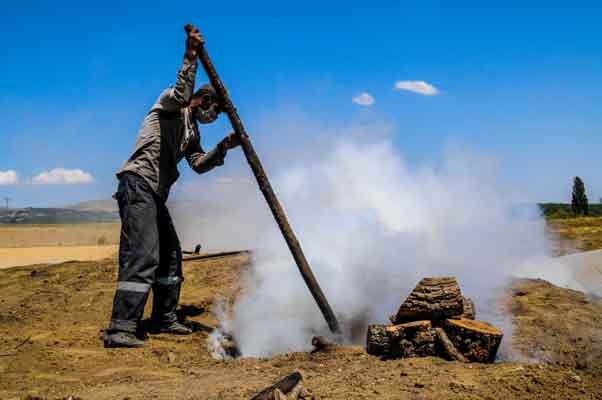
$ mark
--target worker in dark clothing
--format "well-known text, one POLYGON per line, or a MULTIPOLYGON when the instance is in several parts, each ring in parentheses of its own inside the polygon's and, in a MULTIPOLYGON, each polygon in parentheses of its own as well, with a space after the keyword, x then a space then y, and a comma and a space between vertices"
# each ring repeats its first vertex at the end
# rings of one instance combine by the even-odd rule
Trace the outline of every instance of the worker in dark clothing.
POLYGON ((151 287, 153 291, 153 306, 151 318, 151 332, 190 334, 191 330, 179 321, 175 312, 179 299, 182 280, 182 253, 179 240, 167 208, 165 204, 171 187, 179 175, 177 165, 184 157, 192 169, 201 174, 223 164, 227 151, 239 145, 238 137, 232 133, 224 138, 214 149, 207 153, 201 147, 197 123, 206 124, 214 122, 221 111, 216 93, 211 85, 205 85, 193 94, 197 64, 197 52, 204 43, 199 31, 195 29, 188 33, 185 55, 175 85, 163 91, 144 119, 132 154, 117 174, 119 181, 117 197, 122 222, 119 255, 119 274, 110 324, 104 336, 105 347, 139 347, 145 344, 138 333, 140 321, 151 287))

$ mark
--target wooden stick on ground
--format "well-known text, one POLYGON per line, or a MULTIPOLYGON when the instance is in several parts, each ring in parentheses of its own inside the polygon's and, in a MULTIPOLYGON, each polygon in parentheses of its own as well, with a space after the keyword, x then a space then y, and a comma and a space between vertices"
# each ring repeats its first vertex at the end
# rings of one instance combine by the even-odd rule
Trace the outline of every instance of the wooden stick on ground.
POLYGON ((458 351, 450 340, 445 332, 442 328, 437 327, 435 330, 436 335, 443 350, 449 359, 453 360, 458 361, 465 363, 469 361, 458 351))
MULTIPOLYGON (((236 109, 230 99, 228 93, 215 68, 204 46, 200 47, 197 54, 212 85, 221 101, 222 107, 226 112, 234 130, 238 136, 244 153, 267 203, 280 229, 304 280, 322 313, 332 333, 340 333, 338 321, 318 283, 312 271, 282 207, 273 190, 267 176, 242 123, 236 109)), ((184 27, 187 33, 195 28, 190 23, 184 27)))
POLYGON ((288 393, 292 391, 303 380, 301 373, 297 372, 294 372, 281 380, 275 384, 263 390, 253 397, 251 400, 275 400, 275 393, 276 389, 280 390, 283 393, 288 393))

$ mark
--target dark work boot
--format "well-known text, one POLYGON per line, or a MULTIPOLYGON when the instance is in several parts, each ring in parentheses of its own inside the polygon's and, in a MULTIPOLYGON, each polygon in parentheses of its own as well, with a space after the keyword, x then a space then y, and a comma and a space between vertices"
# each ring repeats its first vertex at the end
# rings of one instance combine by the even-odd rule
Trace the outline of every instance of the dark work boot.
POLYGON ((170 323, 160 323, 162 322, 157 323, 153 321, 151 326, 150 333, 164 333, 180 335, 188 335, 193 333, 192 329, 177 321, 170 323))
POLYGON ((136 337, 133 333, 119 331, 115 331, 110 333, 105 332, 103 339, 104 339, 104 348, 138 348, 144 346, 144 342, 136 337))
POLYGON ((192 330, 183 324, 179 322, 175 311, 179 300, 181 283, 165 285, 156 283, 153 287, 153 308, 151 318, 151 325, 149 331, 151 333, 165 333, 183 335, 191 334, 192 330))

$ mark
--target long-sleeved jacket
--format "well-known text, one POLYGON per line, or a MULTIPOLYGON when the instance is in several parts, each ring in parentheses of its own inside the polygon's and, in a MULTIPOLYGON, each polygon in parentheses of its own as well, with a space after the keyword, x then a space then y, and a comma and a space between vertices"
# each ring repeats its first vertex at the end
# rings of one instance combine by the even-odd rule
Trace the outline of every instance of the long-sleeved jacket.
POLYGON ((197 62, 189 60, 185 57, 177 78, 175 86, 165 89, 146 116, 140 129, 133 153, 117 173, 117 177, 126 172, 132 172, 144 178, 155 192, 161 199, 166 200, 171 186, 179 176, 177 165, 185 156, 190 167, 198 173, 202 173, 222 164, 226 151, 218 146, 208 153, 204 152, 200 144, 200 135, 194 116, 190 116, 189 104, 193 93, 197 66, 197 62))

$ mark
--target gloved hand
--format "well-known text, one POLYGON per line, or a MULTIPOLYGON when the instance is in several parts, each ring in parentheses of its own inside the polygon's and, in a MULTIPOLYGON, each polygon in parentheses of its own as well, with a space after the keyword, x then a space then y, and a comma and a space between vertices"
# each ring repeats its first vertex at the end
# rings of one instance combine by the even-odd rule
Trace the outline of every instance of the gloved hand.
POLYGON ((222 139, 218 145, 221 150, 226 151, 234 148, 240 145, 240 141, 239 136, 234 132, 229 133, 224 139, 222 139))
POLYGON ((186 45, 186 56, 191 59, 195 58, 198 50, 204 45, 205 41, 198 29, 192 25, 189 24, 185 26, 185 30, 187 34, 186 45))

